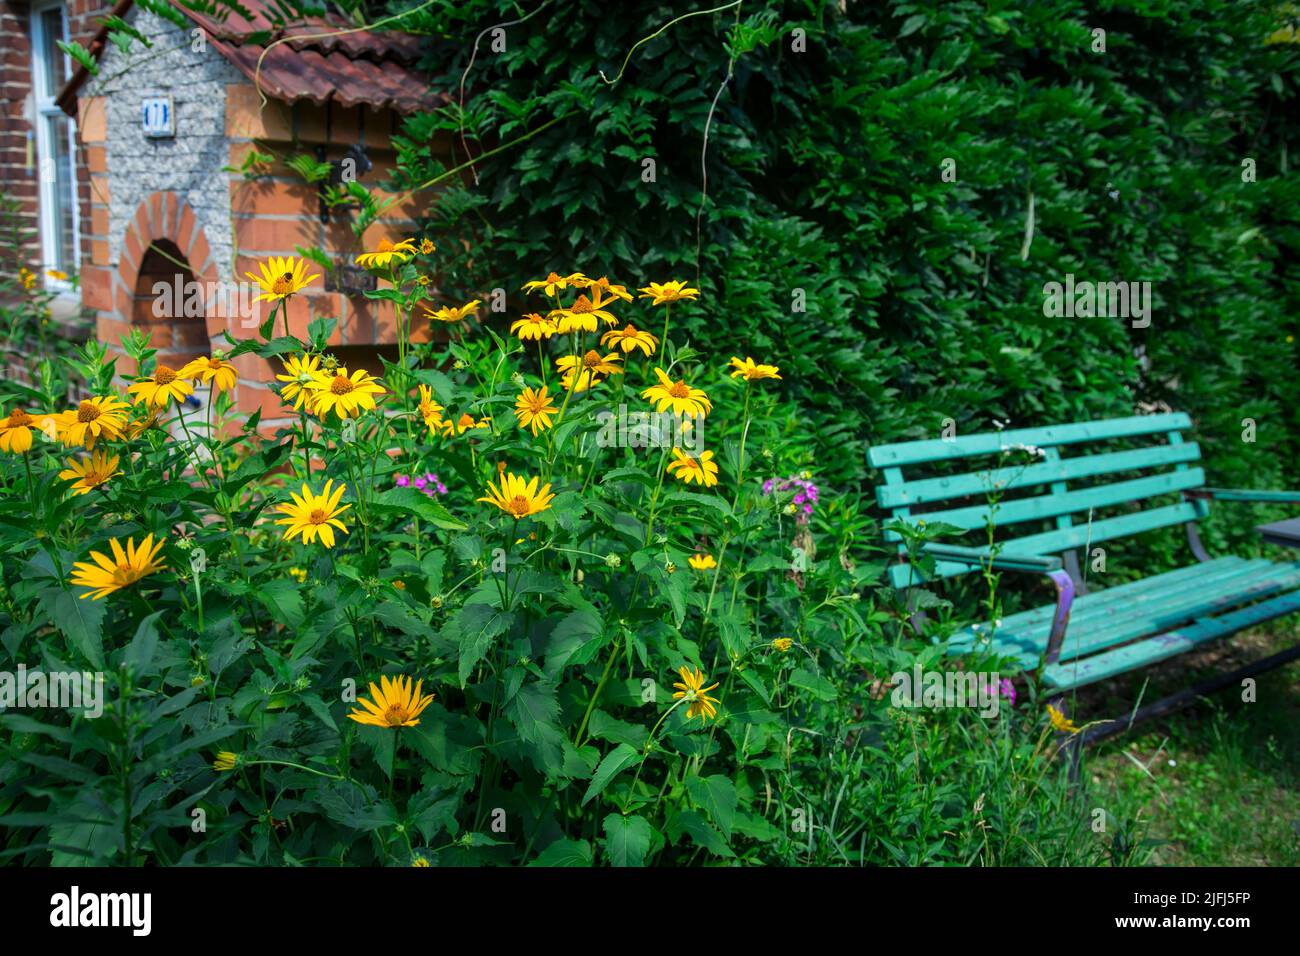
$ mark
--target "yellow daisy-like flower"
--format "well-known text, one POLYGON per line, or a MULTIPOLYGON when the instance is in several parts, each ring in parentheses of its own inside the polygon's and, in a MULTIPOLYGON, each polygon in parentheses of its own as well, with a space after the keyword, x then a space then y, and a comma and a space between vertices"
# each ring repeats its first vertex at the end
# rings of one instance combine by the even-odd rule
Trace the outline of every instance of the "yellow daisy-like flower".
POLYGON ((464 413, 453 422, 450 418, 444 420, 440 427, 446 437, 463 434, 467 431, 490 428, 491 418, 485 417, 476 421, 470 413, 464 413))
POLYGON ((651 356, 659 344, 657 338, 648 332, 638 329, 630 323, 623 329, 606 331, 599 341, 602 346, 620 348, 626 354, 638 348, 642 350, 647 357, 651 356))
POLYGON ((168 366, 158 364, 151 376, 136 382, 128 387, 128 393, 135 395, 134 403, 146 402, 153 406, 160 408, 168 406, 173 399, 179 402, 193 393, 193 385, 168 366))
POLYGON ((587 281, 586 288, 593 293, 593 299, 598 305, 603 299, 607 301, 617 297, 628 303, 633 301, 633 297, 624 286, 610 282, 607 277, 603 276, 597 279, 587 281))
POLYGON ((333 374, 321 372, 303 386, 309 391, 308 404, 309 410, 324 420, 332 410, 340 420, 355 417, 363 410, 372 410, 376 408, 375 396, 384 394, 385 390, 376 378, 362 368, 349 373, 346 367, 337 367, 333 374))
POLYGON ((350 508, 350 504, 338 505, 346 489, 346 484, 340 484, 337 489, 332 489, 333 480, 327 480, 320 496, 313 494, 307 485, 303 484, 301 497, 291 491, 292 503, 282 503, 277 510, 287 517, 277 519, 275 523, 288 526, 284 534, 285 540, 300 535, 304 544, 310 544, 319 536, 323 544, 329 549, 335 545, 334 527, 345 534, 349 532, 338 516, 350 508))
POLYGON ((416 868, 424 868, 431 867, 431 864, 427 858, 422 856, 415 856, 409 866, 416 868))
POLYGON ((742 377, 747 381, 766 379, 780 379, 778 366, 755 363, 751 357, 747 357, 743 360, 734 356, 729 362, 733 369, 730 374, 733 378, 742 377))
POLYGON ((21 409, 13 409, 8 416, 0 420, 0 451, 13 454, 21 454, 29 451, 33 442, 32 429, 39 426, 35 417, 21 409))
POLYGON ((603 356, 595 350, 588 350, 579 360, 571 355, 561 356, 555 363, 562 374, 561 383, 564 388, 581 392, 600 382, 605 375, 620 374, 623 370, 619 364, 621 357, 615 352, 603 356))
POLYGON ((355 262, 366 268, 383 268, 395 259, 400 265, 417 252, 413 239, 404 239, 395 243, 383 238, 379 243, 375 251, 361 254, 356 257, 355 262))
POLYGON ((288 573, 293 579, 299 583, 305 583, 307 576, 307 572, 305 568, 296 566, 288 568, 288 573))
POLYGON ((551 485, 547 484, 538 489, 540 478, 535 476, 530 480, 508 473, 502 473, 500 477, 500 487, 490 481, 488 485, 488 495, 475 500, 494 505, 517 520, 548 509, 554 496, 550 491, 551 485))
POLYGON ((1053 728, 1059 732, 1073 734, 1078 733, 1080 729, 1069 719, 1065 715, 1062 711, 1049 704, 1047 708, 1049 719, 1053 728))
POLYGON ((413 684, 411 677, 399 676, 391 679, 385 675, 381 675, 378 688, 373 681, 369 683, 370 700, 360 696, 357 701, 359 707, 351 711, 347 716, 360 724, 392 729, 417 726, 419 722, 418 717, 433 700, 434 694, 422 695, 422 680, 413 684))
POLYGON ((98 551, 90 551, 91 562, 75 562, 69 583, 92 589, 79 596, 83 599, 90 597, 97 601, 111 593, 135 583, 148 575, 165 568, 165 562, 156 559, 165 541, 161 538, 155 543, 150 533, 136 547, 133 538, 128 538, 125 551, 117 538, 110 539, 111 558, 98 551))
POLYGON ((58 435, 65 445, 91 448, 99 437, 111 439, 122 437, 128 428, 127 420, 129 405, 116 396, 96 396, 81 401, 77 408, 63 413, 57 418, 58 435))
POLYGON ((443 413, 444 408, 433 400, 431 389, 422 383, 419 387, 420 399, 418 409, 420 415, 432 435, 436 435, 444 423, 443 413))
POLYGON ((258 263, 260 276, 249 272, 244 273, 262 289, 262 293, 254 301, 277 301, 282 300, 298 292, 309 283, 320 277, 319 273, 307 276, 308 260, 273 256, 266 262, 258 263))
POLYGON ((119 456, 115 455, 111 457, 101 450, 96 450, 91 457, 79 459, 71 458, 67 459, 68 468, 60 472, 58 477, 63 480, 73 482, 70 490, 79 495, 83 495, 108 482, 118 471, 119 456))
POLYGON ((535 390, 526 386, 516 400, 515 414, 521 428, 530 428, 534 436, 552 425, 552 416, 558 412, 546 387, 535 390))
POLYGON ((639 290, 642 294, 640 298, 650 298, 652 306, 684 300, 693 300, 700 294, 699 290, 689 287, 686 282, 673 280, 662 284, 650 282, 647 287, 639 290))
POLYGON ((567 288, 571 285, 584 286, 589 280, 580 273, 574 273, 566 277, 562 277, 552 271, 545 279, 526 282, 523 287, 525 292, 543 291, 545 295, 554 297, 558 292, 567 288))
POLYGON ((25 267, 20 267, 18 275, 19 279, 25 290, 29 291, 35 286, 37 279, 36 274, 25 267))
POLYGON ((718 468, 712 451, 704 451, 697 460, 679 449, 673 448, 674 460, 667 465, 666 471, 687 484, 694 482, 706 487, 712 487, 718 483, 718 468))
POLYGON ((521 341, 548 339, 557 333, 557 327, 553 321, 544 317, 537 313, 530 313, 512 323, 510 330, 511 334, 516 334, 521 341))
POLYGON ((234 752, 228 751, 221 751, 217 755, 212 765, 213 769, 218 772, 228 772, 234 770, 237 766, 240 759, 240 755, 234 752))
POLYGON ((481 300, 473 300, 461 307, 443 307, 433 310, 426 307, 424 310, 427 317, 434 320, 449 323, 459 322, 470 316, 477 316, 477 310, 481 300))
POLYGON ((698 715, 707 720, 716 716, 716 706, 720 701, 707 695, 707 692, 719 687, 718 681, 706 687, 704 683, 706 678, 698 668, 681 667, 678 672, 682 680, 673 684, 677 690, 672 697, 677 700, 685 699, 687 703, 687 720, 692 719, 698 715))
POLYGON ((610 326, 617 325, 619 320, 611 313, 594 304, 585 294, 580 294, 568 309, 558 309, 551 312, 549 318, 555 320, 558 334, 568 334, 578 331, 596 332, 598 319, 610 326))
POLYGON ((712 410, 712 404, 703 390, 689 386, 684 379, 675 382, 660 368, 655 368, 655 374, 660 384, 651 386, 642 392, 642 397, 656 404, 656 411, 663 412, 671 408, 676 415, 706 415, 712 410))
POLYGON ((62 270, 54 269, 48 269, 46 272, 47 276, 59 281, 68 281, 68 274, 62 270))
POLYGON ((787 653, 793 646, 793 639, 786 637, 774 639, 771 643, 773 649, 781 653, 787 653))
POLYGON ((224 355, 216 351, 211 357, 195 359, 180 369, 178 373, 179 377, 193 381, 210 382, 216 391, 232 391, 237 381, 237 373, 234 365, 224 359, 224 355))
POLYGON ((707 570, 717 568, 717 563, 714 557, 710 554, 694 554, 688 560, 689 565, 696 570, 707 570))
POLYGON ((300 411, 310 400, 311 393, 307 386, 321 374, 321 357, 313 355, 303 353, 283 360, 284 374, 276 375, 276 380, 285 383, 280 389, 279 394, 284 403, 292 402, 293 411, 300 411))
POLYGON ((429 255, 436 251, 436 245, 431 240, 424 238, 422 240, 419 248, 419 252, 424 255, 429 255))

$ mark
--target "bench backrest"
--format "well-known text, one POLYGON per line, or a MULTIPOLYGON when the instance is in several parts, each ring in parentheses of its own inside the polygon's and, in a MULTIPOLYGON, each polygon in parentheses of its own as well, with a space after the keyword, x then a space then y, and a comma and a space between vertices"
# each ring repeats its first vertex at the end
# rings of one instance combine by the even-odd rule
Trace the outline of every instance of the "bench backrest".
MULTIPOLYGON (((1049 555, 1198 519, 1206 513, 1204 502, 1182 500, 1181 492, 1205 485, 1198 446, 1182 438, 1192 423, 1185 413, 1166 413, 881 445, 868 449, 868 464, 881 471, 883 482, 876 490, 878 505, 908 523, 941 521, 979 534, 967 534, 954 544, 983 545, 991 490, 997 488, 1001 497, 992 514, 1003 553, 1049 555), (1035 463, 1007 465, 1016 446, 1030 446, 1042 450, 1035 463)), ((898 588, 919 582, 919 573, 903 564, 890 567, 891 582, 898 588)), ((939 578, 970 572, 970 565, 940 561, 935 570, 939 578)))

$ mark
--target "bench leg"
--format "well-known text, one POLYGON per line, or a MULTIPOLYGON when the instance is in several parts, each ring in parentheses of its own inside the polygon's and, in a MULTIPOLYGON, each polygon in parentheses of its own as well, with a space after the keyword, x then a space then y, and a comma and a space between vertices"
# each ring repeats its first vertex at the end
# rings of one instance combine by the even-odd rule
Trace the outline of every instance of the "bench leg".
POLYGON ((1087 746, 1100 740, 1125 732, 1139 722, 1173 713, 1190 705, 1200 698, 1240 682, 1244 678, 1255 676, 1290 662, 1300 659, 1300 643, 1293 647, 1247 665, 1232 672, 1221 674, 1141 708, 1135 712, 1089 728, 1078 735, 1081 746, 1087 746))

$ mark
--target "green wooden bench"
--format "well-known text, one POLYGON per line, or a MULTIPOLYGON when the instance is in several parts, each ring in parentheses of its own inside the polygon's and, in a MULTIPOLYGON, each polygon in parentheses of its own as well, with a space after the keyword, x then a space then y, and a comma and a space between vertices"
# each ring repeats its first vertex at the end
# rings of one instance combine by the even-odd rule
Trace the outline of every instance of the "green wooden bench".
MULTIPOLYGON (((996 532, 992 566, 997 572, 1020 572, 1048 577, 1057 590, 1054 603, 1005 617, 996 628, 985 622, 955 634, 947 643, 950 655, 966 654, 980 647, 1012 659, 1017 667, 1034 672, 1050 696, 1159 662, 1269 619, 1300 610, 1300 562, 1207 555, 1196 529, 1211 500, 1300 503, 1300 493, 1206 489, 1198 445, 1183 438, 1192 423, 1186 414, 1170 413, 880 445, 868 450, 868 463, 883 475, 876 489, 878 504, 904 523, 943 522, 967 531, 961 544, 929 543, 924 550, 936 560, 931 580, 978 571, 989 563, 987 532, 990 488, 999 488, 1002 496, 992 514, 996 532), (1125 583, 1105 586, 1114 569, 1084 577, 1080 572, 1080 549, 1086 562, 1092 550, 1119 539, 1174 525, 1185 525, 1193 564, 1125 583), (1010 453, 1033 463, 1008 465, 1010 453)), ((1119 731, 1137 721, 1171 711, 1203 695, 1299 657, 1300 645, 1087 730, 1083 744, 1119 731)), ((900 561, 889 568, 892 585, 905 589, 928 581, 918 565, 910 564, 898 534, 888 533, 899 545, 900 561)))

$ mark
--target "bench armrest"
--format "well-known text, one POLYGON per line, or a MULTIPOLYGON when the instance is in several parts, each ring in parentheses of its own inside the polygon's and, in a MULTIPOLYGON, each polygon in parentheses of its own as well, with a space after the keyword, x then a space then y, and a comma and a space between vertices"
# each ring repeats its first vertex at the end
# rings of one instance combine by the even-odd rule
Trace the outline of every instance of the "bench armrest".
POLYGON ((1292 504, 1300 504, 1300 491, 1205 488, 1188 490, 1184 493, 1188 498, 1206 500, 1292 504))
MULTIPOLYGON (((998 570, 1022 571, 1034 573, 1048 573, 1062 569, 1062 560, 1057 557, 1006 553, 1002 552, 992 556, 991 566, 998 570)), ((922 552, 937 559, 968 564, 986 568, 990 563, 990 555, 985 549, 930 542, 922 546, 922 552)))
MULTIPOLYGON (((992 557, 991 566, 995 569, 1044 574, 1051 578, 1057 594, 1057 606, 1053 616, 1049 637, 1039 668, 1056 663, 1059 658, 1075 594, 1074 583, 1059 557, 1000 553, 992 557)), ((922 546, 922 552, 939 560, 960 562, 986 568, 990 563, 990 555, 983 549, 931 542, 922 546)))

